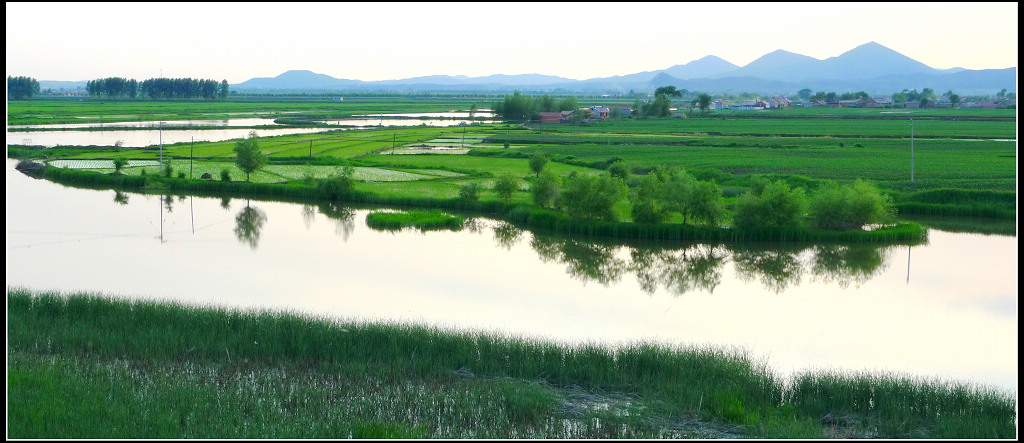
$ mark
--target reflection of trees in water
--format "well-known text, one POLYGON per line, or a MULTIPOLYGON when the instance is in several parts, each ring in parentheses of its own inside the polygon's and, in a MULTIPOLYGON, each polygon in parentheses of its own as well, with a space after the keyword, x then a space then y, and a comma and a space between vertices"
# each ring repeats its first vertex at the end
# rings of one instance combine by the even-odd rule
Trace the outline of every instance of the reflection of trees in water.
POLYGON ((257 208, 251 207, 247 204, 237 215, 235 219, 236 224, 234 232, 239 241, 244 244, 248 244, 254 251, 257 248, 262 228, 267 219, 265 213, 257 208))
POLYGON ((229 197, 225 197, 221 198, 221 207, 226 210, 230 208, 230 204, 231 200, 229 197))
POLYGON ((129 198, 127 194, 119 191, 115 190, 115 194, 113 200, 114 202, 119 204, 124 205, 128 204, 129 198))
POLYGON ((722 280, 721 270, 727 256, 725 252, 711 245, 693 245, 680 250, 671 250, 656 248, 641 248, 633 249, 630 254, 632 261, 629 269, 635 273, 641 287, 645 292, 653 293, 660 284, 668 291, 676 295, 680 295, 698 289, 712 293, 722 280))
POLYGON ((311 227, 313 220, 315 219, 316 209, 314 206, 308 205, 302 205, 302 214, 303 220, 307 230, 311 227))
POLYGON ((169 214, 172 212, 173 208, 173 196, 169 195, 165 195, 163 198, 164 205, 167 212, 169 214))
POLYGON ((810 261, 812 280, 827 283, 834 283, 845 290, 852 283, 857 287, 879 274, 886 267, 894 249, 890 247, 880 247, 869 245, 816 245, 814 249, 814 254, 810 261))
POLYGON ((510 250, 514 245, 518 243, 522 235, 522 230, 507 222, 503 222, 494 228, 494 236, 497 244, 507 250, 510 250))
POLYGON ((893 249, 871 245, 835 245, 761 246, 741 245, 728 247, 703 244, 696 244, 677 249, 653 247, 625 247, 629 252, 629 260, 620 259, 616 254, 620 246, 594 243, 551 236, 539 236, 535 234, 530 245, 544 262, 557 262, 567 265, 566 273, 582 282, 596 281, 606 286, 619 281, 625 272, 634 273, 642 290, 652 294, 660 287, 677 296, 697 290, 712 293, 722 282, 724 265, 731 258, 735 265, 737 279, 744 282, 758 281, 768 290, 777 294, 801 283, 805 273, 811 273, 813 280, 835 284, 844 289, 852 283, 858 286, 879 274, 886 265, 893 249))
POLYGON ((465 219, 463 223, 463 229, 471 233, 477 234, 481 232, 483 228, 483 225, 479 219, 475 217, 465 219))
POLYGON ((627 262, 615 256, 616 247, 568 239, 558 239, 550 237, 539 237, 535 235, 530 244, 544 261, 557 261, 567 265, 567 273, 571 276, 584 282, 596 281, 605 286, 620 280, 622 275, 628 268, 627 262))
POLYGON ((343 241, 347 241, 354 229, 354 211, 349 207, 333 202, 319 204, 318 209, 320 213, 335 221, 335 233, 342 237, 343 241))
POLYGON ((733 259, 738 278, 746 283, 759 279, 765 288, 777 294, 782 292, 791 285, 799 285, 802 279, 804 268, 799 256, 803 248, 778 246, 771 249, 750 248, 745 246, 733 249, 733 259))

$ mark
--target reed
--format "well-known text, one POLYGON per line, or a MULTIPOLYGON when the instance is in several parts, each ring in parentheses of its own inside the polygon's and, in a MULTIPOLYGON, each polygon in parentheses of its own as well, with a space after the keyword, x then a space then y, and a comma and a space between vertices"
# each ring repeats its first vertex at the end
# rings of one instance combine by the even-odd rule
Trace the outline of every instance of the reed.
POLYGON ((569 345, 512 336, 397 323, 387 324, 304 316, 291 312, 234 310, 169 302, 134 300, 88 293, 57 293, 8 288, 8 435, 13 438, 361 438, 535 438, 692 437, 720 431, 750 437, 829 436, 838 426, 850 435, 902 438, 1012 438, 1015 434, 1015 401, 1011 395, 982 388, 882 374, 807 373, 788 384, 741 351, 703 346, 673 346, 641 342, 611 348, 588 343, 569 345), (675 425, 684 419, 703 424, 689 433, 675 425))

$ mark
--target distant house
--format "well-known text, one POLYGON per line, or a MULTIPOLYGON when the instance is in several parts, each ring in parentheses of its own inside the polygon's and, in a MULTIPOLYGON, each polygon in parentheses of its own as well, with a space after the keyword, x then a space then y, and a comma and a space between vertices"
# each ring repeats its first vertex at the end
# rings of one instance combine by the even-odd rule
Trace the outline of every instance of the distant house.
POLYGON ((722 99, 715 99, 711 104, 711 109, 725 109, 729 107, 729 106, 726 100, 722 99))
POLYGON ((918 100, 912 100, 914 101, 909 101, 905 102, 904 107, 907 108, 920 108, 920 101, 918 100))
POLYGON ((540 112, 540 123, 559 123, 562 119, 562 112, 540 112))
POLYGON ((879 106, 877 107, 882 107, 891 108, 892 106, 892 102, 890 98, 888 97, 880 97, 878 98, 873 98, 873 99, 879 106))
POLYGON ((626 116, 630 115, 631 110, 631 106, 629 105, 623 105, 618 107, 621 116, 626 116))
POLYGON ((604 106, 594 106, 589 109, 600 119, 605 120, 610 117, 610 109, 604 106))
POLYGON ((859 107, 859 101, 861 100, 839 100, 839 107, 859 107))
POLYGON ((881 108, 882 106, 875 100, 871 98, 863 98, 859 100, 858 99, 858 103, 857 107, 866 108, 881 108))

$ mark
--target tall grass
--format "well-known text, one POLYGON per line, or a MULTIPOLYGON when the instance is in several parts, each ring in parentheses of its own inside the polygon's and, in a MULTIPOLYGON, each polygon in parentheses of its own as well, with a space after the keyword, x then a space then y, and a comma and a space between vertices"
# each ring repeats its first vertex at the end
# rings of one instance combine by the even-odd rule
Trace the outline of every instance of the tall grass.
POLYGON ((893 437, 1012 438, 1015 434, 1015 401, 1007 395, 978 388, 883 375, 803 374, 790 386, 739 350, 640 343, 611 348, 590 344, 567 345, 522 338, 402 324, 384 324, 300 316, 289 312, 245 311, 162 302, 130 300, 90 294, 65 294, 8 288, 8 360, 9 436, 17 438, 266 437, 385 437, 586 438, 680 436, 665 431, 681 421, 734 424, 742 435, 776 437, 800 435, 825 436, 836 423, 819 424, 824 416, 839 417, 839 424, 854 435, 893 437), (590 404, 583 416, 574 412, 573 405, 590 404))

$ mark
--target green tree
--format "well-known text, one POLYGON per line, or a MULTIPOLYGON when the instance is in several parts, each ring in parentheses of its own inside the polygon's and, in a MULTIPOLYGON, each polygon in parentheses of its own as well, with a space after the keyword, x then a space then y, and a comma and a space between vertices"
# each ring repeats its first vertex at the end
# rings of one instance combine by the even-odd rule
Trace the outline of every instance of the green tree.
POLYGON ((578 102, 575 96, 568 96, 558 102, 557 109, 559 111, 573 111, 579 108, 578 102))
POLYGON ((234 148, 236 155, 236 163, 241 170, 246 173, 246 180, 249 181, 251 173, 263 167, 267 161, 266 155, 259 150, 259 137, 255 130, 249 132, 247 138, 237 141, 234 148))
POLYGON ((810 98, 813 91, 811 89, 805 88, 800 90, 797 94, 799 98, 803 100, 807 100, 810 98))
POLYGON ((675 86, 666 86, 660 87, 655 90, 655 97, 661 96, 681 98, 683 94, 682 91, 678 91, 675 86))
POLYGON ((469 182, 464 184, 459 187, 459 199, 469 202, 476 202, 479 198, 479 193, 480 185, 476 182, 469 182))
POLYGON ((11 100, 21 100, 30 99, 39 93, 40 89, 39 83, 34 78, 23 76, 13 77, 8 75, 7 80, 7 97, 11 100))
POLYGON ((812 195, 810 202, 810 215, 816 226, 823 229, 859 229, 869 223, 888 223, 895 219, 896 212, 892 199, 880 193, 876 187, 868 182, 858 179, 852 185, 840 186, 833 182, 829 182, 812 195))
POLYGON ((342 165, 339 171, 327 179, 320 180, 317 184, 317 188, 320 195, 325 198, 331 200, 338 200, 350 194, 355 182, 354 177, 354 168, 347 163, 342 165))
POLYGON ((663 198, 665 202, 666 210, 679 212, 683 217, 683 224, 686 224, 691 211, 692 203, 697 185, 697 181, 695 177, 684 171, 677 171, 667 176, 664 186, 663 198))
POLYGON ((519 179, 510 173, 506 172, 498 176, 493 186, 493 190, 500 199, 505 202, 509 202, 514 194, 519 188, 519 179))
POLYGON ((625 186, 622 181, 605 174, 595 176, 587 174, 574 174, 566 178, 558 197, 558 206, 564 209, 570 217, 589 219, 597 219, 609 221, 617 221, 617 216, 613 210, 615 203, 619 201, 625 192, 625 186))
POLYGON ((653 173, 649 173, 640 178, 638 186, 630 192, 631 206, 631 215, 634 222, 639 223, 660 223, 666 219, 668 214, 664 207, 663 201, 664 193, 664 184, 657 174, 653 173))
POLYGON ((503 101, 495 103, 493 107, 495 114, 507 121, 518 122, 524 122, 530 120, 534 112, 534 102, 531 97, 522 94, 518 91, 515 91, 512 96, 506 95, 503 101))
POLYGON ((541 152, 535 152, 529 160, 529 166, 532 172, 533 170, 538 178, 540 174, 549 160, 547 155, 541 152))
POLYGON ((725 219, 725 207, 721 197, 722 197, 721 189, 713 182, 698 181, 691 197, 690 208, 690 212, 695 219, 704 221, 706 225, 716 226, 725 219))
POLYGON ((617 178, 623 181, 627 181, 631 173, 631 169, 629 165, 623 161, 619 160, 609 165, 608 170, 609 174, 613 177, 617 178))
POLYGON ((113 161, 113 165, 115 170, 115 174, 120 174, 125 166, 127 166, 128 162, 126 159, 119 157, 120 158, 115 158, 113 161))
POLYGON ((712 98, 709 94, 701 93, 698 98, 698 105, 702 112, 708 112, 711 106, 712 98))
POLYGON ((759 194, 754 190, 743 195, 737 199, 735 206, 734 224, 738 227, 747 228, 780 227, 794 227, 799 225, 799 221, 807 209, 807 198, 803 188, 792 188, 782 180, 768 183, 759 194))
POLYGON ((550 207, 557 197, 559 188, 560 177, 554 172, 550 170, 545 170, 536 177, 531 184, 530 190, 533 201, 538 206, 546 208, 550 207))
POLYGON ((650 105, 646 109, 645 114, 650 117, 660 118, 667 117, 670 115, 671 100, 665 95, 658 95, 650 105))

